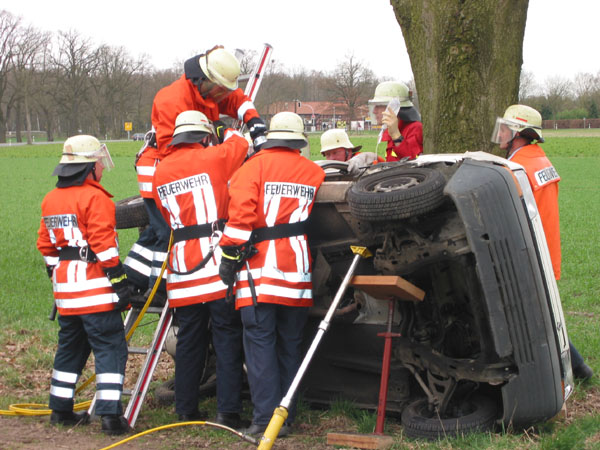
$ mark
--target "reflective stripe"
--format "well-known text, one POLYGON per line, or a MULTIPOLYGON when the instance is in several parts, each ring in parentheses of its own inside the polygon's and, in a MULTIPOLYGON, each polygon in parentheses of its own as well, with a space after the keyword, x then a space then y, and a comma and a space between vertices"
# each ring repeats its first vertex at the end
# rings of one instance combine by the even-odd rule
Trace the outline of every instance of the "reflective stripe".
POLYGON ((146 264, 138 260, 128 256, 125 260, 123 264, 129 267, 133 270, 147 277, 150 276, 152 269, 150 263, 146 264))
POLYGON ((74 384, 76 383, 78 378, 78 374, 76 373, 72 373, 61 371, 54 369, 53 368, 52 377, 52 378, 58 381, 74 384))
POLYGON ((204 284, 200 284, 195 286, 184 288, 177 289, 170 284, 168 292, 168 298, 173 300, 191 297, 195 297, 201 295, 214 293, 219 291, 226 290, 227 286, 220 280, 215 282, 204 284))
POLYGON ((138 182, 138 187, 141 192, 152 192, 152 187, 153 187, 151 182, 138 182))
MULTIPOLYGON (((311 273, 301 272, 285 272, 279 271, 275 268, 266 267, 266 268, 251 269, 252 276, 255 281, 262 277, 270 278, 272 279, 298 283, 303 282, 311 282, 312 278, 311 273)), ((248 275, 246 270, 240 270, 238 273, 238 278, 240 281, 244 281, 248 279, 248 275)))
POLYGON ((229 237, 233 239, 237 239, 245 241, 249 240, 251 236, 251 231, 237 229, 227 225, 224 230, 223 235, 229 237))
POLYGON ((56 304, 58 308, 62 308, 66 309, 73 308, 80 308, 96 306, 106 304, 114 303, 118 302, 118 296, 114 293, 110 293, 106 294, 102 294, 93 296, 76 298, 74 299, 56 299, 56 304))
POLYGON ((121 391, 119 390, 111 390, 104 389, 100 390, 97 390, 97 394, 96 396, 98 400, 119 401, 121 397, 121 391))
MULTIPOLYGON (((162 264, 161 267, 157 267, 153 266, 151 270, 151 276, 156 277, 158 277, 159 276, 162 269, 162 264)), ((167 271, 165 270, 162 277, 164 279, 166 279, 167 275, 167 271)))
POLYGON ((153 260, 154 251, 148 248, 141 246, 140 244, 134 243, 130 251, 138 254, 149 261, 153 260))
POLYGON ((100 374, 96 374, 96 383, 98 384, 102 383, 123 384, 124 376, 118 373, 104 373, 100 374))
POLYGON ((44 256, 44 261, 47 265, 54 266, 58 264, 59 260, 60 259, 56 256, 44 256))
POLYGON ((65 398, 69 399, 74 397, 74 389, 70 388, 60 387, 52 385, 50 389, 50 395, 52 395, 58 397, 65 398))
MULTIPOLYGON (((173 273, 168 273, 168 279, 169 283, 173 283, 184 282, 195 280, 200 280, 215 276, 218 276, 218 270, 219 266, 211 261, 200 270, 187 275, 180 275, 173 273)), ((172 289, 177 287, 171 286, 172 289)))
POLYGON ((244 116, 247 111, 252 109, 256 109, 254 105, 251 101, 245 101, 238 109, 237 113, 238 115, 238 119, 243 122, 244 120, 244 116))
MULTIPOLYGON (((295 299, 312 299, 312 289, 299 289, 287 288, 265 284, 261 284, 260 286, 256 286, 256 292, 257 296, 264 295, 269 295, 295 299)), ((237 290, 237 298, 250 298, 252 295, 250 288, 246 287, 237 290)))
POLYGON ((164 262, 167 256, 167 252, 163 252, 155 251, 153 253, 153 260, 155 261, 164 262))
POLYGON ((155 172, 156 168, 153 164, 152 166, 136 166, 136 170, 138 175, 145 176, 153 176, 155 172))
POLYGON ((102 252, 96 254, 97 259, 100 261, 106 261, 119 256, 118 248, 116 247, 112 247, 102 252))
MULTIPOLYGON (((95 278, 88 280, 83 279, 83 281, 76 282, 56 283, 54 286, 54 293, 73 293, 80 292, 88 290, 101 288, 108 287, 112 287, 109 280, 104 276, 99 278, 95 278)), ((71 267, 75 264, 70 264, 71 267)), ((85 271, 83 275, 85 278, 85 271)), ((72 279, 75 277, 68 277, 72 279)), ((82 265, 86 265, 84 262, 82 265)))

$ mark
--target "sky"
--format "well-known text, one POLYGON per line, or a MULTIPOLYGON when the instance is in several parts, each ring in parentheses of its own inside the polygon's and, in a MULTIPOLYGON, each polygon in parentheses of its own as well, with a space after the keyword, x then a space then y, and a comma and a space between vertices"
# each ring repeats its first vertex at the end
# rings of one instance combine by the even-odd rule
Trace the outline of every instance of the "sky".
MULTIPOLYGON (((146 54, 151 65, 158 69, 175 68, 187 58, 220 44, 231 50, 238 48, 255 50, 259 55, 265 42, 273 46, 272 58, 291 70, 302 68, 330 72, 350 54, 370 67, 377 76, 409 82, 413 77, 402 34, 389 0, 306 0, 298 1, 274 0, 222 0, 211 2, 204 0, 172 0, 166 3, 135 0, 106 0, 93 2, 78 0, 2 0, 0 7, 21 18, 23 23, 46 31, 75 30, 98 45, 122 46, 135 58, 146 54)), ((539 84, 554 78, 574 79, 577 73, 600 73, 598 22, 600 15, 600 0, 530 0, 524 42, 523 69, 532 73, 539 84)))

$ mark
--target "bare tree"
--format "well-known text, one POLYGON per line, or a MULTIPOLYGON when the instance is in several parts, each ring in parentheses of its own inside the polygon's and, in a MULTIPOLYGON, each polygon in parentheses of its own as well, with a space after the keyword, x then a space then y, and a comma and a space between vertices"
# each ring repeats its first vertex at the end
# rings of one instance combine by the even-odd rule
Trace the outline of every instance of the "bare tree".
POLYGON ((492 150, 490 137, 496 116, 502 114, 506 107, 518 101, 520 71, 522 63, 522 47, 529 0, 391 0, 397 20, 401 27, 411 62, 419 97, 424 129, 424 153, 441 152, 462 152, 468 150, 492 150))
POLYGON ((66 131, 69 136, 81 133, 84 114, 90 111, 84 107, 89 100, 89 95, 91 87, 90 76, 98 66, 98 50, 93 47, 90 40, 82 37, 78 32, 72 30, 58 33, 58 54, 52 60, 58 71, 58 90, 53 94, 57 105, 66 116, 66 131))
POLYGON ((7 90, 10 77, 14 68, 13 63, 14 53, 16 46, 21 19, 14 16, 6 10, 0 10, 0 142, 6 142, 7 122, 12 102, 7 100, 7 90))
POLYGON ((355 119, 355 111, 357 106, 364 105, 372 94, 376 83, 376 79, 372 71, 361 62, 357 60, 353 54, 349 54, 344 61, 337 66, 331 76, 325 83, 331 95, 331 100, 341 100, 348 108, 348 118, 350 121, 355 119))
POLYGON ((522 71, 520 75, 519 100, 521 103, 526 99, 535 95, 539 95, 540 91, 539 87, 532 72, 526 71, 522 71))
MULTIPOLYGON (((31 115, 32 99, 41 89, 41 85, 35 83, 36 75, 42 64, 43 57, 50 41, 50 37, 49 33, 40 31, 30 26, 20 31, 16 47, 14 59, 14 89, 18 96, 19 105, 23 104, 23 109, 27 139, 27 144, 33 144, 32 133, 31 115)), ((17 141, 21 141, 20 131, 21 127, 18 125, 17 141)), ((21 118, 19 115, 16 119, 20 125, 21 118)))
POLYGON ((549 77, 545 83, 545 94, 546 102, 550 109, 553 119, 556 119, 556 116, 560 109, 565 103, 572 93, 571 82, 562 77, 549 77))

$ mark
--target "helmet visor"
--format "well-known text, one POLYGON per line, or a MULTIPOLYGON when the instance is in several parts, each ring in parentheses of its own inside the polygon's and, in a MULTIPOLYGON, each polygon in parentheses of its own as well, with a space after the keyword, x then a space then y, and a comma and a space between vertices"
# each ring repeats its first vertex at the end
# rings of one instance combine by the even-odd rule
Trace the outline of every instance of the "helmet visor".
POLYGON ((226 87, 213 82, 207 79, 205 79, 200 82, 199 91, 202 97, 211 99, 217 103, 219 103, 229 96, 232 91, 226 87))
POLYGON ((92 161, 100 161, 105 169, 109 170, 115 167, 113 161, 107 148, 105 144, 101 144, 100 148, 94 152, 88 153, 80 152, 64 153, 61 155, 66 155, 81 156, 89 159, 92 161))
POLYGON ((491 142, 502 145, 508 144, 509 142, 513 140, 517 132, 516 127, 514 123, 506 119, 499 117, 498 116, 495 125, 491 138, 491 142))

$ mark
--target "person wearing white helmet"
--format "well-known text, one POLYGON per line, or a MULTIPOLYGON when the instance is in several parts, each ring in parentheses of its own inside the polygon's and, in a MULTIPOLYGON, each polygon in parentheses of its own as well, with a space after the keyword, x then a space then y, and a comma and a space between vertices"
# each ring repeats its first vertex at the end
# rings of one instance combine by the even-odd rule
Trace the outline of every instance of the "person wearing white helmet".
POLYGON ((208 344, 208 323, 210 318, 212 326, 212 342, 216 353, 217 387, 217 414, 215 422, 233 428, 246 427, 249 423, 241 420, 242 405, 241 394, 243 381, 242 325, 233 303, 225 300, 227 287, 217 276, 221 253, 215 241, 223 228, 227 215, 228 195, 227 182, 245 159, 249 144, 238 131, 221 127, 216 129, 202 112, 190 110, 180 113, 177 117, 173 134, 169 147, 173 149, 156 168, 153 183, 153 196, 160 212, 173 231, 173 245, 168 256, 167 275, 167 295, 169 307, 174 309, 174 315, 179 327, 175 356, 175 410, 182 421, 205 419, 205 413, 198 411, 199 394, 197 389, 201 381, 208 344))
MULTIPOLYGON (((325 176, 324 169, 301 155, 301 149, 308 145, 302 118, 294 113, 281 111, 272 118, 262 150, 248 159, 231 179, 230 188, 229 218, 220 243, 223 252, 219 272, 221 279, 235 291, 236 307, 240 309, 244 332, 244 347, 248 378, 254 410, 251 425, 245 432, 251 435, 263 434, 274 410, 286 393, 301 362, 301 342, 309 308, 313 304, 311 274, 312 261, 306 235, 306 224, 315 202, 316 194, 325 176)), ((288 418, 278 435, 287 435, 296 416, 295 403, 290 406, 288 418)))
POLYGON ((240 74, 240 64, 234 54, 218 45, 203 53, 188 59, 184 64, 184 74, 176 81, 160 90, 155 96, 152 109, 152 124, 156 130, 156 138, 158 151, 164 156, 172 150, 167 146, 171 140, 176 118, 182 111, 195 110, 204 113, 211 122, 217 121, 222 114, 238 119, 246 124, 251 135, 255 150, 259 150, 265 139, 266 125, 259 115, 253 103, 238 86, 238 78, 240 74))
POLYGON ((361 146, 354 146, 351 142, 345 130, 343 129, 330 129, 323 133, 320 140, 321 146, 321 154, 328 160, 334 160, 348 162, 348 173, 353 174, 359 173, 362 168, 367 166, 376 162, 383 162, 383 158, 378 158, 374 152, 360 152, 361 146))
POLYGON ((52 411, 50 418, 52 424, 72 425, 88 423, 87 413, 73 413, 75 386, 92 350, 95 357, 97 399, 95 411, 102 419, 101 430, 110 435, 129 432, 128 422, 122 417, 121 393, 128 354, 121 313, 136 297, 119 259, 118 239, 116 231, 115 206, 110 195, 100 184, 104 170, 114 167, 108 149, 93 136, 79 135, 68 138, 64 144, 61 158, 52 175, 58 175, 57 188, 47 193, 42 203, 42 218, 38 232, 37 247, 44 257, 48 274, 52 280, 60 330, 51 381, 49 407, 52 411))
MULTIPOLYGON (((517 104, 508 107, 502 117, 498 117, 492 136, 492 142, 499 144, 500 148, 506 151, 506 158, 519 164, 525 168, 533 193, 542 222, 552 262, 555 277, 558 281, 561 276, 561 252, 558 197, 560 176, 539 144, 544 142, 542 135, 542 117, 538 111, 528 106, 517 104)), ((589 379, 593 374, 592 369, 586 365, 581 355, 569 339, 572 366, 575 377, 582 379, 589 379)))
MULTIPOLYGON (((376 88, 374 98, 369 101, 369 106, 373 116, 377 114, 377 110, 382 109, 381 122, 386 128, 382 135, 382 140, 386 142, 386 161, 397 161, 405 158, 414 159, 423 152, 423 134, 421 116, 412 103, 412 93, 404 83, 397 81, 387 81, 379 84, 376 88)), ((372 120, 377 121, 376 116, 372 120)))

